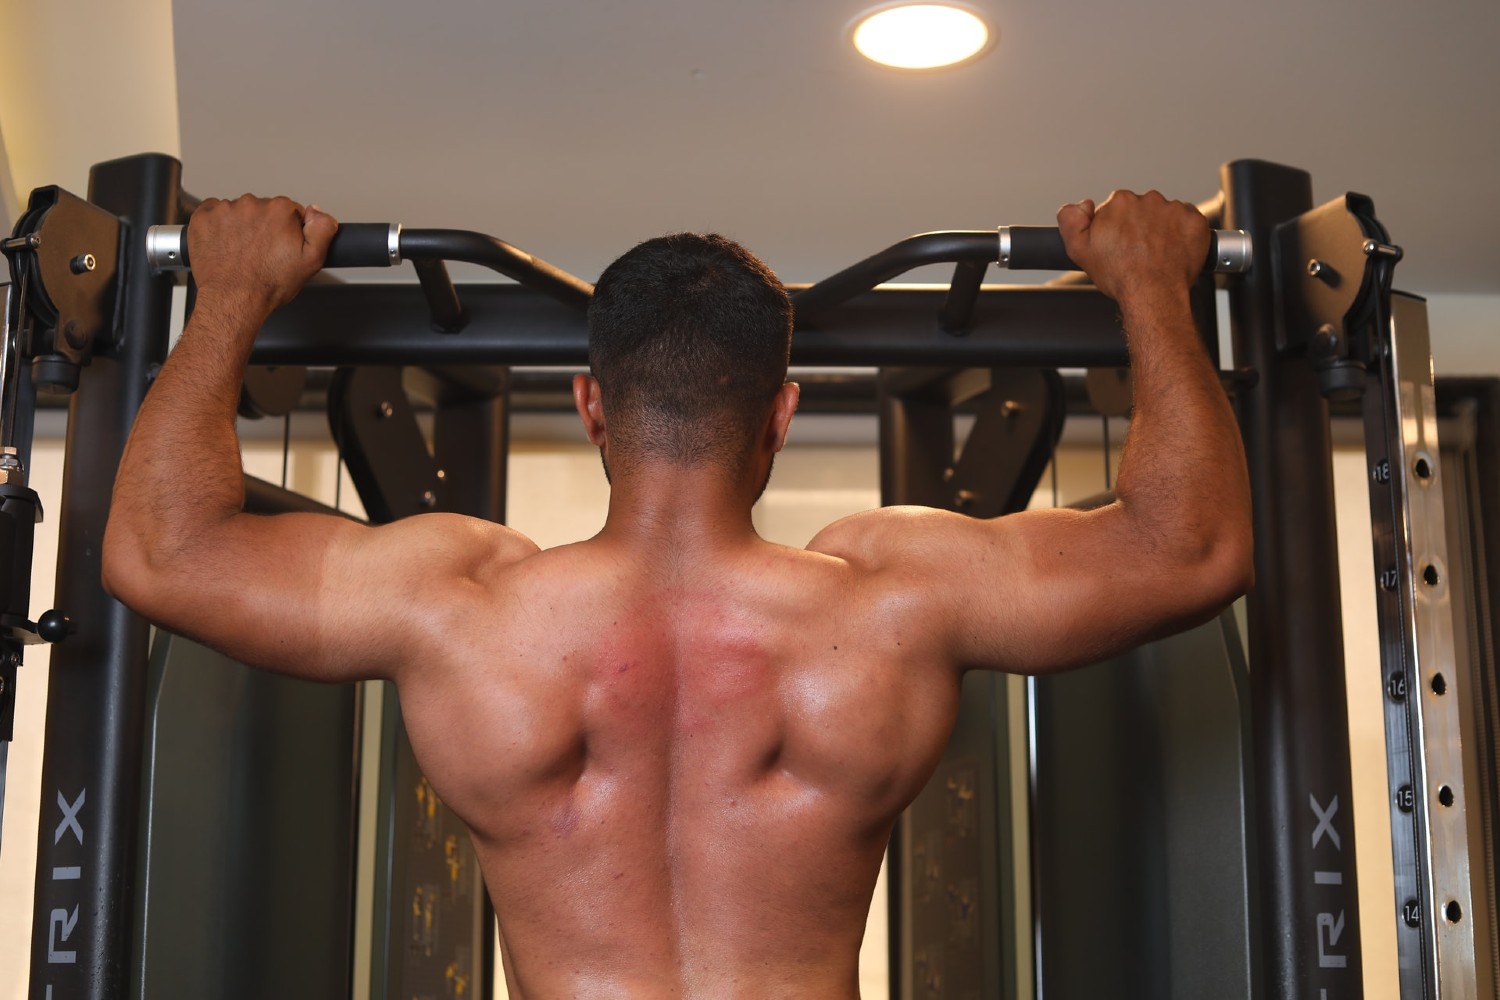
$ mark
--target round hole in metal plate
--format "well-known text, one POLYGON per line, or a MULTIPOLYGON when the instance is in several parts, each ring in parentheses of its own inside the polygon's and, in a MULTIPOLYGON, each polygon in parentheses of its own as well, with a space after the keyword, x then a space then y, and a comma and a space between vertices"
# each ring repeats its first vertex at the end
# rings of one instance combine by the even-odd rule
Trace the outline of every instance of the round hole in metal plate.
POLYGON ((1440 696, 1446 694, 1446 680, 1443 674, 1438 673, 1433 676, 1431 683, 1431 688, 1434 693, 1440 696))
POLYGON ((1456 901, 1449 901, 1444 909, 1444 915, 1450 923, 1458 923, 1462 918, 1462 910, 1460 904, 1456 901))

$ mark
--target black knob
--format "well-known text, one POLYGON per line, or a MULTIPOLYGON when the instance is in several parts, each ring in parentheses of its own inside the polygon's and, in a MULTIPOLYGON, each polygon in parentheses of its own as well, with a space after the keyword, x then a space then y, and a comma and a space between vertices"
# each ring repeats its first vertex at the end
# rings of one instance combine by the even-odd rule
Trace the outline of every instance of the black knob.
POLYGON ((50 643, 57 643, 74 633, 75 627, 72 619, 60 611, 54 609, 41 614, 37 624, 37 634, 44 640, 50 643))
POLYGON ((68 394, 78 389, 79 367, 64 356, 56 355, 47 355, 35 358, 32 368, 32 378, 39 391, 46 394, 68 394))

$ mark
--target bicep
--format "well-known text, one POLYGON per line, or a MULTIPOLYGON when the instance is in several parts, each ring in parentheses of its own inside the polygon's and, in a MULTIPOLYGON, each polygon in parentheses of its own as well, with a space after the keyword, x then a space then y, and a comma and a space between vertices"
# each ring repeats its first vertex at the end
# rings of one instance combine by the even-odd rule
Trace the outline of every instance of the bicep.
POLYGON ((464 587, 485 552, 494 550, 499 526, 454 516, 428 515, 374 528, 328 515, 298 513, 269 516, 239 514, 227 519, 197 545, 184 547, 171 563, 150 575, 151 596, 123 599, 161 626, 201 642, 252 666, 324 681, 394 676, 418 638, 431 631, 443 600, 464 587))

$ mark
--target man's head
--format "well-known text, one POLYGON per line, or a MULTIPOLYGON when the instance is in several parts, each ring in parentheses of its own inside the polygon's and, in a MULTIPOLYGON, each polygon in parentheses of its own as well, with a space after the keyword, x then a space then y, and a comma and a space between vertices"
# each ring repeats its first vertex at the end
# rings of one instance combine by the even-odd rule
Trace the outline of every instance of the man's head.
MULTIPOLYGON (((791 333, 791 306, 783 285, 767 267, 739 245, 719 235, 674 234, 643 242, 610 265, 599 279, 589 309, 590 363, 602 404, 602 425, 588 432, 600 444, 608 427, 609 456, 615 463, 656 457, 683 465, 714 464, 741 471, 761 440, 785 381, 791 333)), ((580 397, 580 411, 586 411, 587 400, 580 397)))

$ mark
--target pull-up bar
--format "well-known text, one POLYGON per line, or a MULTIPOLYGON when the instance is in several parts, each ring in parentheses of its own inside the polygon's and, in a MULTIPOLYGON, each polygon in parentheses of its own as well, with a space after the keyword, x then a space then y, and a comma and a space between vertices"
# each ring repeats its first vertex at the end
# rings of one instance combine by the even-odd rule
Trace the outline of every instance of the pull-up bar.
MULTIPOLYGON (((791 292, 799 329, 825 329, 829 312, 920 266, 951 263, 957 266, 939 313, 939 328, 951 334, 969 333, 984 273, 990 263, 1012 270, 1076 270, 1057 227, 1003 226, 993 230, 933 232, 911 236, 815 284, 791 292)), ((389 267, 408 259, 414 264, 431 310, 430 323, 448 333, 467 327, 475 314, 462 304, 442 262, 459 261, 486 266, 549 298, 581 310, 587 306, 593 285, 497 238, 468 230, 408 229, 389 223, 346 223, 333 236, 326 258, 326 267, 389 267)), ((1214 230, 1204 268, 1205 273, 1243 273, 1250 268, 1253 257, 1250 236, 1241 230, 1214 230)), ((147 259, 154 266, 168 271, 191 268, 185 226, 152 226, 147 233, 147 259)), ((915 363, 925 344, 897 348, 889 357, 867 358, 863 363, 915 363)), ((554 340, 520 352, 529 355, 539 348, 542 354, 572 354, 563 343, 554 340)), ((1113 357, 1121 353, 1113 343, 1106 352, 1113 357)), ((469 351, 476 345, 466 344, 460 350, 469 351)))

